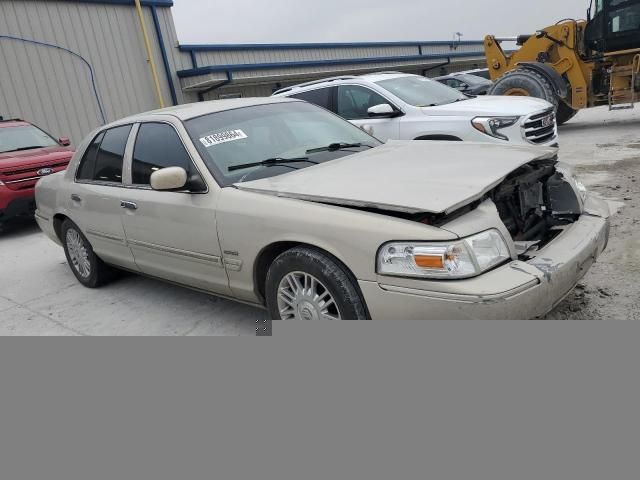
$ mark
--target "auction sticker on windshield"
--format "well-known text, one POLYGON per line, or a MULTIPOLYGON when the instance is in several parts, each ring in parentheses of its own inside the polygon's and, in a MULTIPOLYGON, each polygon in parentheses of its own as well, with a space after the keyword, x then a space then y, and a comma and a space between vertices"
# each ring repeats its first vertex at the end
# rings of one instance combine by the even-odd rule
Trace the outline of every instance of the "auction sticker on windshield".
POLYGON ((243 131, 238 129, 239 130, 234 130, 216 133, 200 138, 200 142, 207 148, 224 143, 235 141, 248 138, 248 137, 243 131))

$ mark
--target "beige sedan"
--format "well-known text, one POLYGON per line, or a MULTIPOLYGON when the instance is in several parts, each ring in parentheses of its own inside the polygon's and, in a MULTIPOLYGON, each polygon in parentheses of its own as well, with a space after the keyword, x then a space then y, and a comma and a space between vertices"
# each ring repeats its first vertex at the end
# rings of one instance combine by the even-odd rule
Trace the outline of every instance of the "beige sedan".
POLYGON ((453 142, 392 141, 384 144, 322 108, 297 100, 268 98, 231 100, 180 106, 123 119, 93 132, 80 146, 67 171, 42 179, 37 186, 37 220, 43 232, 64 247, 71 270, 82 284, 93 289, 112 279, 116 270, 126 270, 265 308, 272 319, 418 319, 533 318, 547 313, 572 290, 607 245, 609 228, 607 204, 590 195, 557 160, 557 149, 453 142))

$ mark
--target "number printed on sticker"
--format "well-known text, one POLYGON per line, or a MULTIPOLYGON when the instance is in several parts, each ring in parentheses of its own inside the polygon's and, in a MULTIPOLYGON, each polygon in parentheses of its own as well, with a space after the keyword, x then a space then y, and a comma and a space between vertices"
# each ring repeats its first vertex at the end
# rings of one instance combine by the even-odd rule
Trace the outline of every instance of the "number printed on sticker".
POLYGON ((211 147, 220 144, 239 140, 249 138, 243 131, 238 129, 239 130, 234 130, 216 133, 200 138, 200 142, 206 147, 211 147))

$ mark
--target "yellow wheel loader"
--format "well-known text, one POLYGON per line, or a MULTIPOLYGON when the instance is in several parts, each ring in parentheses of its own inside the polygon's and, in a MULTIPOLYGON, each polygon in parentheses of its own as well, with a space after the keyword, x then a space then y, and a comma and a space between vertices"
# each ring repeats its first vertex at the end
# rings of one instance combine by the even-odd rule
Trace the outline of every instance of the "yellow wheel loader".
POLYGON ((489 69, 494 84, 489 91, 490 95, 532 96, 544 99, 556 106, 558 124, 563 124, 573 117, 579 109, 608 105, 610 110, 633 108, 640 99, 640 0, 597 0, 593 0, 587 14, 587 20, 563 20, 532 35, 524 35, 514 38, 500 38, 490 35, 486 37, 484 45, 489 69), (517 42, 519 50, 506 54, 501 45, 505 41, 517 42))

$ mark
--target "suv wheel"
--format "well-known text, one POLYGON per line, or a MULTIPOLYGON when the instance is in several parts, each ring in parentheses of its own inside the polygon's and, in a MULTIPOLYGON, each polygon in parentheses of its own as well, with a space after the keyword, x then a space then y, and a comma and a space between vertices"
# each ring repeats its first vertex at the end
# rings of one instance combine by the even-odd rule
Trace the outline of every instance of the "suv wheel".
POLYGON ((96 288, 106 283, 114 277, 114 270, 96 256, 90 244, 75 223, 69 220, 65 220, 62 226, 62 240, 66 257, 69 265, 72 271, 80 283, 87 288, 96 288))
POLYGON ((272 264, 268 272, 266 282, 266 300, 269 313, 272 319, 291 320, 367 320, 366 309, 356 286, 343 266, 327 255, 315 249, 304 247, 298 247, 283 253, 272 264))

